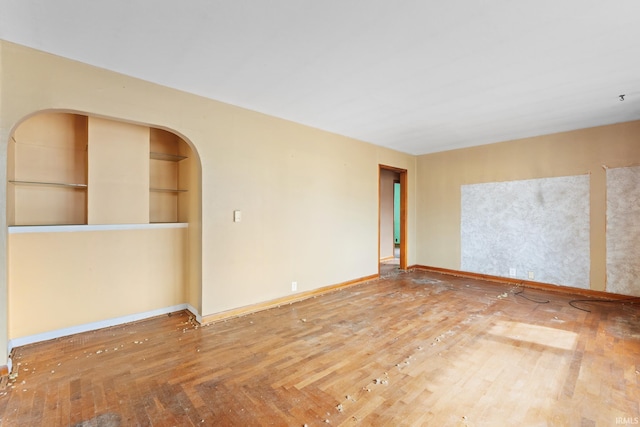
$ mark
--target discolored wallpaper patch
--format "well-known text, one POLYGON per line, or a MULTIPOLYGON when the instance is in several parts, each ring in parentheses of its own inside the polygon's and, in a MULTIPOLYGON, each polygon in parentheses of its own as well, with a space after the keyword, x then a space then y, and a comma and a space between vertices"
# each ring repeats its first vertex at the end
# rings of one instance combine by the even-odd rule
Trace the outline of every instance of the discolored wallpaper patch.
POLYGON ((589 175, 573 176, 465 185, 461 186, 461 270, 466 271, 588 289, 590 282, 590 216, 589 175))
POLYGON ((607 253, 606 257, 607 267, 607 291, 627 295, 640 296, 640 166, 623 168, 607 169, 606 173, 607 183, 607 214, 606 237, 607 253))

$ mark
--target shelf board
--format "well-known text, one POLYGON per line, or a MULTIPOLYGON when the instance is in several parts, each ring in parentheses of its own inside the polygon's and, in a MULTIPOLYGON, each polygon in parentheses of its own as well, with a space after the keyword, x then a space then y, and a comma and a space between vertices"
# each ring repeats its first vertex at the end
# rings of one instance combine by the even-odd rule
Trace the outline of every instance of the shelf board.
POLYGON ((168 189, 154 188, 150 188, 149 191, 154 192, 160 192, 175 193, 179 193, 186 192, 189 190, 179 189, 168 189))
POLYGON ((165 153, 155 152, 150 152, 150 158, 156 160, 160 160, 178 162, 187 158, 186 156, 177 155, 165 153))
POLYGON ((88 184, 65 183, 46 182, 34 181, 26 181, 10 180, 9 182, 13 184, 20 185, 28 185, 49 186, 62 187, 80 189, 86 189, 88 184))

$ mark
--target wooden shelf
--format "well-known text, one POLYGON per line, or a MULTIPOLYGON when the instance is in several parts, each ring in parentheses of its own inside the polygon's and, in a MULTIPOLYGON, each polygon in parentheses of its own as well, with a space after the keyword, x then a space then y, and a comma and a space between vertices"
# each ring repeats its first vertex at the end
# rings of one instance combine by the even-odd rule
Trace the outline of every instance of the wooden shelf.
POLYGON ((154 188, 150 188, 149 191, 154 192, 176 193, 188 192, 187 191, 189 190, 179 189, 166 189, 154 188))
POLYGON ((186 159, 189 157, 179 155, 175 155, 166 153, 154 152, 150 152, 150 159, 157 160, 169 161, 178 162, 182 160, 186 159))
POLYGON ((27 185, 48 186, 63 187, 67 188, 82 189, 87 189, 87 184, 63 183, 50 182, 28 181, 22 181, 10 180, 9 182, 13 184, 20 185, 27 185))

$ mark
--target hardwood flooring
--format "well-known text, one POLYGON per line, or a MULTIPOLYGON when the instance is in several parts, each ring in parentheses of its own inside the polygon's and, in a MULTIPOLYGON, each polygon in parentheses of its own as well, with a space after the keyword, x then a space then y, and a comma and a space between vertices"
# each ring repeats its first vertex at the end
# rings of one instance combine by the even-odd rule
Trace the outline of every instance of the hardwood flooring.
POLYGON ((607 426, 637 423, 640 416, 640 306, 629 302, 575 304, 592 312, 577 310, 568 302, 585 297, 528 289, 522 290, 494 283, 417 271, 361 284, 296 303, 215 324, 199 326, 185 312, 18 348, 14 350, 12 379, 0 393, 0 425, 5 426, 157 426, 368 425, 501 426, 512 425, 607 426))

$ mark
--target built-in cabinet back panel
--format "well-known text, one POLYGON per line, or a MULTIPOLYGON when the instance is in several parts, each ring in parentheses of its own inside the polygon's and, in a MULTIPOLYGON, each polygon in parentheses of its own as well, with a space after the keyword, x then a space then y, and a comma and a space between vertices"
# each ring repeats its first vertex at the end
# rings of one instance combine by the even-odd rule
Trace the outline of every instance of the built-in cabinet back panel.
POLYGON ((88 129, 89 141, 88 183, 89 187, 88 208, 88 224, 143 224, 149 222, 149 128, 147 127, 93 117, 89 117, 88 129))
POLYGON ((22 185, 16 190, 14 205, 16 209, 14 225, 20 226, 37 224, 44 225, 61 225, 86 224, 86 190, 72 189, 67 189, 60 187, 47 188, 35 185, 22 185))
POLYGON ((152 223, 163 223, 178 222, 178 213, 177 208, 179 195, 175 192, 168 192, 150 191, 149 196, 149 201, 150 207, 149 218, 152 223))
POLYGON ((87 141, 87 117, 73 114, 57 113, 42 113, 29 118, 16 129, 13 139, 16 144, 15 173, 14 179, 47 182, 74 183, 86 183, 87 141))

